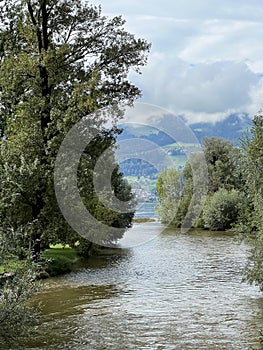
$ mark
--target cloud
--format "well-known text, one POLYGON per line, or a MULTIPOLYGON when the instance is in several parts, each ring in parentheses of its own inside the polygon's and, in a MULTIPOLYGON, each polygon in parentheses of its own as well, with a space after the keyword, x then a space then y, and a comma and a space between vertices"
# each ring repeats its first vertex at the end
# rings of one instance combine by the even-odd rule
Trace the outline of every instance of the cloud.
POLYGON ((230 113, 241 113, 247 111, 249 106, 253 103, 252 91, 257 91, 261 80, 259 76, 250 70, 248 66, 243 62, 221 61, 216 62, 200 63, 193 65, 172 56, 162 55, 155 55, 151 57, 149 64, 143 71, 142 77, 133 77, 138 86, 139 85, 143 92, 143 101, 157 104, 163 107, 167 107, 177 114, 184 114, 189 120, 194 122, 202 116, 207 119, 209 114, 211 114, 211 119, 219 118, 230 113))
POLYGON ((190 121, 201 120, 218 120, 231 113, 241 113, 246 112, 253 116, 260 107, 263 100, 263 81, 261 75, 263 71, 263 48, 262 44, 263 30, 263 11, 262 0, 223 0, 219 1, 185 0, 141 1, 101 0, 103 13, 114 15, 121 14, 127 19, 127 29, 135 34, 152 42, 152 48, 149 58, 149 65, 143 69, 142 77, 131 74, 130 78, 143 90, 143 101, 159 105, 185 115, 190 121))
POLYGON ((107 13, 120 14, 124 15, 125 17, 139 15, 150 15, 171 16, 180 18, 184 17, 193 19, 194 18, 206 19, 207 18, 229 18, 227 19, 238 18, 246 19, 256 18, 261 19, 263 13, 262 0, 223 0, 219 1, 213 0, 208 1, 200 0, 176 0, 172 1, 168 0, 162 0, 162 3, 158 0, 147 0, 143 1, 139 0, 110 0, 112 1, 104 0, 93 0, 93 3, 101 4, 102 6, 103 12, 107 13))
POLYGON ((203 23, 199 33, 195 33, 188 39, 184 48, 178 53, 178 57, 188 61, 196 62, 215 61, 219 60, 246 61, 252 70, 259 72, 263 71, 262 47, 259 43, 263 35, 263 28, 262 23, 246 21, 210 20, 203 23))

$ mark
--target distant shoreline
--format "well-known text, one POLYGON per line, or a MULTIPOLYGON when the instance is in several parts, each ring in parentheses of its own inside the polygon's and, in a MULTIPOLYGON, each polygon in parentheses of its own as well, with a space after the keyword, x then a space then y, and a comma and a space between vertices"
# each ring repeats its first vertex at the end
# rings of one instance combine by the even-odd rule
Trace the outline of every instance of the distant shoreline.
POLYGON ((149 218, 137 217, 136 219, 136 216, 133 220, 134 223, 143 223, 150 222, 154 222, 157 220, 154 218, 149 218))

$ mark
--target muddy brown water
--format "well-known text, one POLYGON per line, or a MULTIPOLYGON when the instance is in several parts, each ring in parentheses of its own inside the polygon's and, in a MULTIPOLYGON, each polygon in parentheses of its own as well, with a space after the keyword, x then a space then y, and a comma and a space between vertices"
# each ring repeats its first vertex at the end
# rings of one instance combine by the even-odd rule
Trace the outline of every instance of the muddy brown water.
POLYGON ((242 283, 242 275, 248 252, 247 245, 231 234, 203 231, 183 234, 169 228, 161 232, 163 228, 158 222, 134 225, 133 234, 143 238, 144 243, 125 250, 125 254, 118 256, 91 258, 88 263, 76 272, 58 278, 50 279, 44 282, 44 289, 34 298, 43 304, 42 322, 26 341, 21 345, 21 349, 56 350, 60 349, 93 350, 135 350, 139 349, 146 350, 202 350, 249 350, 256 347, 260 329, 263 329, 263 296, 256 287, 242 283))

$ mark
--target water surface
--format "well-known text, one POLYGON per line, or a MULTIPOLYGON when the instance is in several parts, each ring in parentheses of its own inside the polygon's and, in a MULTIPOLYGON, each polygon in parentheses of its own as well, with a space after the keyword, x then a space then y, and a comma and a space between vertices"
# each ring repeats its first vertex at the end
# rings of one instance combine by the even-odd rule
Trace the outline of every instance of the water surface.
POLYGON ((91 258, 86 267, 73 274, 45 281, 45 288, 37 297, 43 304, 43 321, 34 334, 22 345, 21 349, 55 350, 59 349, 122 350, 127 349, 176 350, 216 350, 249 350, 256 345, 260 328, 263 327, 263 296, 255 287, 242 283, 242 271, 246 260, 247 246, 232 235, 212 232, 199 232, 182 234, 173 230, 166 230, 157 236, 156 231, 162 232, 161 224, 156 223, 135 225, 134 235, 143 235, 148 238, 143 244, 127 250, 124 255, 105 258, 91 258))

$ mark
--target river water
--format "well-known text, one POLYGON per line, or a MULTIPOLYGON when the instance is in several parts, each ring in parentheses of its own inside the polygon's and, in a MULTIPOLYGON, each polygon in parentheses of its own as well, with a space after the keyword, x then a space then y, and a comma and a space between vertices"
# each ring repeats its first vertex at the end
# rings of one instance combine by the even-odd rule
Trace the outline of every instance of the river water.
POLYGON ((137 209, 135 213, 135 218, 157 218, 157 216, 155 210, 156 205, 157 207, 157 202, 144 202, 138 204, 137 209))
POLYGON ((183 234, 171 229, 165 229, 157 222, 134 225, 133 234, 138 236, 142 235, 144 243, 125 250, 124 255, 90 259, 86 266, 71 274, 45 281, 44 289, 35 298, 43 304, 43 318, 41 323, 33 334, 22 345, 21 349, 56 350, 60 349, 93 350, 123 350, 127 349, 156 350, 202 350, 244 350, 256 347, 259 331, 263 326, 263 297, 256 287, 241 282, 243 270, 247 254, 247 246, 233 235, 206 231, 183 234))

